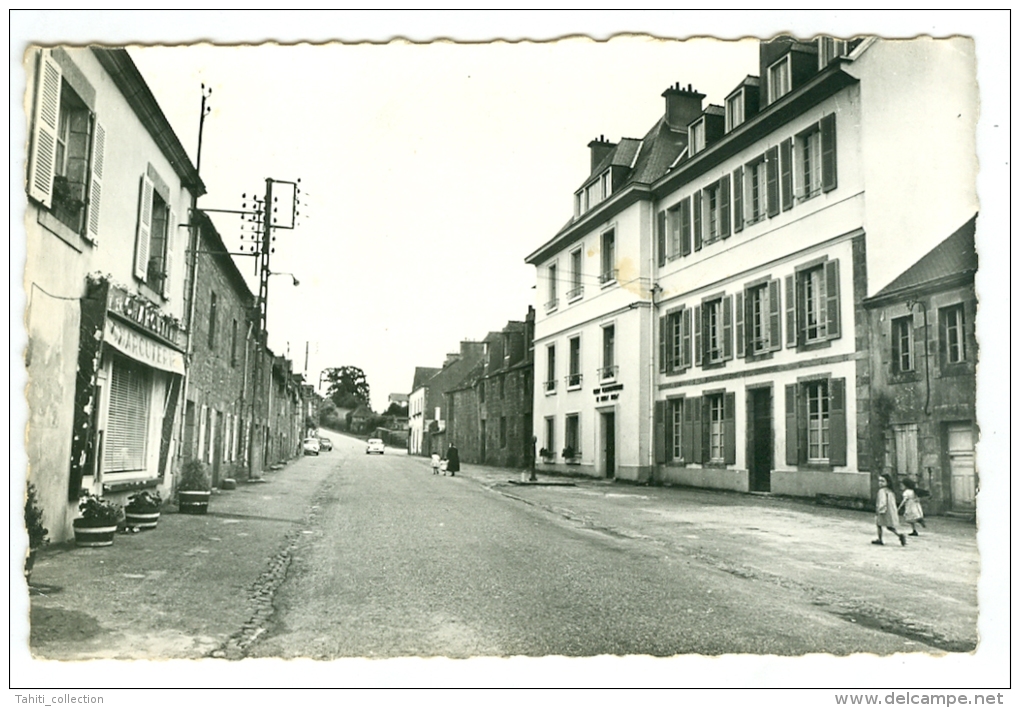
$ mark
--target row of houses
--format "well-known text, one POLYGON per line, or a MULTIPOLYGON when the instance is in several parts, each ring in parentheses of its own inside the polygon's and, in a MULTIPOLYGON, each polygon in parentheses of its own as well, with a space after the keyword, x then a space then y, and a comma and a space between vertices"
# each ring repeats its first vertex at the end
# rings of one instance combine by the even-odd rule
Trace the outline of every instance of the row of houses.
POLYGON ((830 496, 862 503, 873 496, 878 472, 911 477, 931 493, 932 510, 972 513, 975 505, 975 364, 976 94, 974 48, 969 40, 798 39, 782 37, 760 43, 758 74, 738 75, 721 105, 703 105, 704 94, 679 82, 663 91, 663 114, 643 137, 589 142, 590 174, 574 193, 572 219, 525 259, 536 268, 539 292, 534 328, 533 430, 546 468, 622 480, 811 497, 830 496))
POLYGON ((196 206, 206 187, 128 53, 121 48, 53 48, 30 51, 26 58, 30 138, 27 183, 25 288, 28 297, 25 315, 28 419, 26 435, 29 480, 37 488, 46 526, 53 540, 70 539, 79 496, 85 491, 119 501, 137 489, 157 489, 166 498, 173 494, 175 473, 188 458, 206 463, 215 486, 226 477, 244 479, 296 454, 309 416, 315 416, 316 394, 287 359, 272 354, 257 331, 255 299, 210 218, 196 206))
POLYGON ((523 321, 509 321, 502 330, 490 332, 482 341, 462 341, 458 352, 448 354, 442 367, 416 367, 411 392, 408 397, 408 453, 418 455, 445 454, 451 445, 456 446, 462 462, 509 467, 526 467, 534 457, 532 412, 534 385, 534 366, 533 347, 535 312, 530 307, 523 321))
POLYGON ((721 105, 703 105, 704 94, 678 82, 663 92, 664 114, 641 139, 590 141, 590 174, 573 194, 573 217, 560 231, 525 258, 538 271, 538 310, 477 342, 466 342, 439 367, 416 368, 409 401, 409 453, 427 455, 457 445, 463 461, 514 467, 537 463, 542 470, 633 481, 840 500, 860 506, 873 498, 879 472, 913 480, 930 493, 931 511, 973 514, 978 483, 975 465, 976 276, 975 105, 973 44, 966 40, 798 39, 782 37, 760 44, 758 74, 741 77, 721 105))

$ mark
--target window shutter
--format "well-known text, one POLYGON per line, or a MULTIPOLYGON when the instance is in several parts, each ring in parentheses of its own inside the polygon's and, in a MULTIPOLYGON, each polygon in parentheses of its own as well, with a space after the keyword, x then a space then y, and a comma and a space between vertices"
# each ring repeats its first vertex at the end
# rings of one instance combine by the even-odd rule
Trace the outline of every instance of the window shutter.
POLYGON ((722 300, 722 321, 723 349, 722 360, 728 360, 733 358, 733 300, 732 296, 724 296, 722 300))
POLYGON ((98 242, 99 228, 100 202, 101 203, 106 131, 102 124, 95 122, 93 128, 91 163, 91 173, 87 211, 87 234, 90 241, 94 244, 98 242))
POLYGON ((703 352, 702 341, 702 322, 701 311, 702 309, 700 305, 696 305, 693 309, 693 317, 694 337, 693 341, 694 349, 694 363, 697 367, 702 365, 702 356, 703 352))
POLYGON ((745 356, 746 350, 746 342, 744 328, 744 323, 745 315, 744 310, 745 302, 743 293, 735 293, 735 300, 734 310, 735 320, 735 340, 736 356, 739 358, 745 356))
POLYGON ((840 296, 838 258, 825 263, 825 279, 827 321, 826 338, 832 340, 840 337, 840 296))
POLYGON ((667 323, 668 317, 664 316, 659 318, 659 372, 664 374, 667 370, 667 323))
POLYGON ((711 445, 710 441, 711 425, 710 400, 709 396, 702 396, 699 401, 699 412, 697 422, 697 427, 698 441, 700 441, 700 448, 696 453, 698 462, 703 464, 711 460, 711 445))
POLYGON ((112 365, 107 423, 103 443, 102 468, 104 472, 112 472, 144 470, 146 465, 146 447, 149 410, 149 378, 140 366, 118 358, 112 365))
POLYGON ((683 460, 687 465, 695 461, 695 441, 698 436, 695 435, 695 411, 699 409, 700 403, 699 398, 685 398, 683 406, 683 423, 681 433, 681 441, 683 460))
POLYGON ((847 462, 847 436, 845 394, 845 379, 830 379, 829 384, 829 461, 832 466, 845 466, 847 462))
POLYGON ((39 53, 38 67, 28 179, 28 194, 46 207, 51 207, 55 166, 62 75, 59 67, 47 49, 39 53))
POLYGON ((797 427, 797 418, 796 413, 797 409, 796 402, 797 384, 787 384, 785 388, 785 432, 786 464, 790 466, 796 466, 798 462, 797 427))
POLYGON ((168 214, 164 266, 164 276, 162 282, 162 294, 164 298, 169 299, 170 297, 173 261, 176 238, 176 216, 174 211, 170 209, 168 214))
POLYGON ((199 422, 198 447, 197 452, 197 459, 201 461, 204 460, 205 442, 205 437, 207 418, 207 408, 204 404, 200 409, 199 422))
POLYGON ((767 212, 769 217, 775 216, 780 212, 779 201, 779 180, 778 147, 772 147, 766 153, 766 172, 767 212))
POLYGON ((141 179, 141 186, 139 202, 138 228, 136 236, 134 274, 136 278, 144 281, 147 277, 151 231, 153 199, 153 182, 144 174, 141 179))
POLYGON ((786 303, 786 346, 789 348, 795 347, 797 343, 796 298, 795 295, 795 276, 791 275, 785 277, 786 303))
POLYGON ((768 351, 776 351, 780 350, 782 346, 781 337, 781 324, 780 279, 774 279, 769 282, 768 289, 769 310, 768 333, 769 340, 768 351))
POLYGON ((724 464, 735 464, 736 437, 735 430, 735 393, 729 392, 724 395, 723 422, 724 464))
POLYGON ((742 231, 744 218, 743 209, 743 167, 737 167, 733 172, 733 232, 737 233, 742 231))
POLYGON ((792 139, 789 138, 781 143, 780 148, 781 161, 780 165, 781 183, 781 192, 782 210, 785 211, 791 209, 794 203, 793 195, 792 146, 792 139))
POLYGON ((666 211, 659 211, 658 214, 657 226, 658 230, 657 236, 658 258, 658 264, 661 268, 665 264, 666 258, 666 211))
POLYGON ((724 239, 730 237, 730 177, 727 173, 720 181, 719 193, 720 229, 720 237, 724 239))
POLYGON ((655 460, 658 465, 666 462, 666 439, 665 426, 666 410, 667 401, 656 401, 654 409, 655 451, 655 460))
POLYGON ((689 197, 681 201, 680 208, 681 249, 681 255, 686 256, 692 252, 691 229, 691 201, 689 197))
POLYGON ((820 127, 821 133, 822 183, 822 190, 827 193, 837 187, 835 114, 833 113, 822 118, 820 127))
POLYGON ((684 308, 682 312, 682 343, 681 350, 682 368, 689 368, 691 365, 691 308, 684 308))
POLYGON ((702 197, 700 191, 694 193, 693 202, 693 245, 695 251, 700 251, 702 247, 702 197))

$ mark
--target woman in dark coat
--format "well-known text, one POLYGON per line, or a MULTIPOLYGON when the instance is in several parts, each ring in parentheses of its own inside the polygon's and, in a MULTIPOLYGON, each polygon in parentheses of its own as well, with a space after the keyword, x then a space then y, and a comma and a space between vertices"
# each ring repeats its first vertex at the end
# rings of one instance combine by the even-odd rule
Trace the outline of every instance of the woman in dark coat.
POLYGON ((455 445, 451 444, 448 449, 446 457, 447 461, 447 470, 452 477, 456 472, 460 471, 459 453, 455 445))

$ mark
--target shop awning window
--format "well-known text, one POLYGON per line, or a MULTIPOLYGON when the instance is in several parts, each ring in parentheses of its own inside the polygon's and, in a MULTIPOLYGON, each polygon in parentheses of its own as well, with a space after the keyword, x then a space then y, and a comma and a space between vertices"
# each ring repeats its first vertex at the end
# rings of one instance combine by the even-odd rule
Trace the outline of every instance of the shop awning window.
POLYGON ((116 358, 113 362, 110 389, 110 402, 103 448, 103 472, 120 472, 141 470, 145 469, 147 426, 149 415, 151 377, 148 369, 127 360, 116 358))

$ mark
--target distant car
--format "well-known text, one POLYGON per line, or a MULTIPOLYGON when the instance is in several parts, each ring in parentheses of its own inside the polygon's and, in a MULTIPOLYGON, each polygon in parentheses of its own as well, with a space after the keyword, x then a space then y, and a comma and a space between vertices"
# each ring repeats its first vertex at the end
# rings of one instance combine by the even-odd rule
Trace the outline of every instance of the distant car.
POLYGON ((320 451, 330 451, 334 448, 332 442, 329 438, 323 437, 318 438, 320 445, 320 451))
POLYGON ((304 455, 319 455, 320 449, 320 443, 318 438, 312 437, 308 437, 303 440, 302 447, 304 455))
POLYGON ((383 440, 377 438, 373 438, 367 440, 366 454, 370 454, 375 453, 384 454, 385 448, 383 440))

